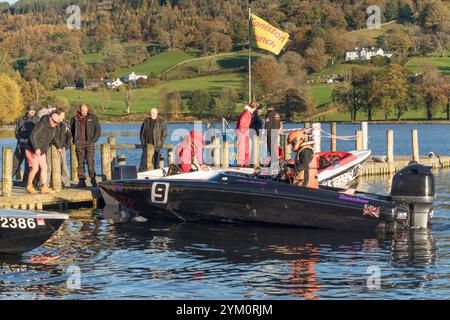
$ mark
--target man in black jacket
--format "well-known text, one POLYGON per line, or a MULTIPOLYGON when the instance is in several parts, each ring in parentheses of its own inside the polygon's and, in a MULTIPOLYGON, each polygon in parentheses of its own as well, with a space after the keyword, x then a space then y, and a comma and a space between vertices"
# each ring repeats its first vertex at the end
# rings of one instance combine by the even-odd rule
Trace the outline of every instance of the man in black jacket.
POLYGON ((141 143, 143 147, 143 153, 141 159, 140 167, 139 171, 142 172, 149 170, 147 167, 147 144, 153 145, 155 150, 154 155, 152 160, 154 169, 159 169, 159 164, 160 152, 163 147, 164 142, 167 136, 167 128, 165 122, 162 118, 158 116, 158 110, 154 107, 150 112, 150 117, 146 118, 143 123, 140 132, 140 137, 141 143))
MULTIPOLYGON (((279 132, 281 128, 281 125, 280 116, 275 110, 274 106, 270 104, 268 104, 267 109, 268 111, 266 117, 266 122, 265 127, 267 134, 267 143, 268 153, 271 157, 272 155, 272 147, 278 145, 279 132)), ((275 154, 277 154, 276 151, 275 154)))
POLYGON ((260 136, 261 134, 261 132, 264 128, 264 120, 262 116, 263 111, 263 107, 262 106, 258 106, 256 109, 256 111, 253 115, 252 120, 250 125, 250 129, 254 129, 257 135, 260 136))
MULTIPOLYGON (((14 155, 13 164, 13 176, 16 176, 23 162, 26 158, 25 150, 29 140, 30 136, 35 125, 39 122, 39 118, 36 113, 36 107, 34 104, 30 104, 27 108, 27 114, 17 119, 15 123, 15 135, 17 140, 17 144, 14 155)), ((30 169, 27 161, 25 161, 25 169, 23 179, 23 183, 26 184, 28 179, 28 176, 30 169)))
POLYGON ((40 170, 41 193, 49 194, 54 192, 48 187, 47 180, 47 170, 46 153, 49 149, 51 144, 54 143, 56 128, 60 121, 60 110, 56 110, 49 115, 45 116, 37 123, 32 132, 26 149, 26 155, 28 163, 30 167, 30 172, 28 178, 27 192, 31 194, 36 194, 37 192, 33 186, 33 181, 38 171, 40 170))
POLYGON ((81 104, 76 115, 71 121, 70 127, 74 143, 76 147, 76 152, 78 163, 78 174, 79 182, 76 188, 86 188, 85 162, 87 161, 89 174, 91 181, 93 187, 97 187, 94 162, 95 152, 95 144, 101 136, 101 127, 97 117, 93 114, 89 112, 89 107, 85 104, 81 104))

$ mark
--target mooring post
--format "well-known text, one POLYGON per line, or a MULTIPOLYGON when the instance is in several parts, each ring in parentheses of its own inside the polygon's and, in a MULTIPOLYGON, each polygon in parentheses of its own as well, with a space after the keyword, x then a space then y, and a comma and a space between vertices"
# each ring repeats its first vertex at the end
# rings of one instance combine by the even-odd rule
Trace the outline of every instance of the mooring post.
POLYGON ((369 149, 368 146, 368 122, 361 122, 362 140, 362 148, 363 150, 367 150, 369 149))
POLYGON ((154 154, 155 150, 154 149, 154 145, 152 144, 147 144, 146 147, 147 166, 147 168, 148 171, 154 170, 153 159, 154 154))
POLYGON ((112 176, 111 167, 110 155, 111 149, 109 144, 102 144, 101 147, 101 161, 102 177, 103 181, 106 181, 111 180, 112 176))
POLYGON ((321 152, 321 123, 314 123, 312 128, 312 137, 315 143, 314 146, 314 151, 317 153, 321 152))
POLYGON ((215 138, 213 142, 213 164, 215 168, 220 168, 221 166, 221 149, 220 140, 216 138, 215 138))
POLYGON ((387 130, 387 154, 388 166, 388 170, 390 174, 394 172, 394 131, 392 130, 387 130))
POLYGON ((258 169, 260 166, 260 161, 259 157, 260 151, 259 153, 260 147, 260 142, 258 135, 254 134, 253 139, 253 165, 255 169, 258 169))
POLYGON ((71 178, 72 182, 77 183, 79 182, 78 175, 77 166, 78 168, 78 162, 76 154, 76 146, 73 144, 71 144, 70 149, 70 166, 71 178))
POLYGON ((12 185, 13 185, 12 181, 13 159, 13 151, 12 149, 3 147, 2 168, 2 193, 3 197, 10 197, 12 194, 12 185))
POLYGON ((412 147, 413 161, 419 162, 420 161, 419 146, 418 131, 417 129, 413 129, 412 132, 412 147))
POLYGON ((51 157, 52 157, 51 161, 52 165, 51 170, 52 175, 51 179, 54 192, 60 192, 62 188, 61 169, 61 164, 60 155, 58 149, 53 144, 51 147, 51 157))
POLYGON ((337 149, 337 142, 336 138, 337 134, 337 126, 336 122, 332 122, 331 125, 331 148, 330 148, 332 152, 335 152, 337 149))
POLYGON ((110 152, 110 157, 111 163, 113 166, 116 162, 116 151, 115 147, 116 143, 116 138, 113 136, 109 136, 108 139, 108 143, 110 146, 111 151, 110 152))
POLYGON ((284 152, 285 154, 285 160, 289 161, 290 160, 292 159, 292 146, 288 141, 289 134, 284 136, 285 146, 284 152))
POLYGON ((226 136, 224 136, 222 146, 222 168, 229 168, 229 144, 226 138, 226 136))
POLYGON ((357 130, 355 136, 356 136, 355 147, 357 151, 363 150, 362 149, 363 145, 361 144, 363 143, 362 140, 362 132, 361 130, 357 130))
POLYGON ((173 150, 174 149, 171 148, 167 149, 167 161, 169 167, 173 162, 173 150))

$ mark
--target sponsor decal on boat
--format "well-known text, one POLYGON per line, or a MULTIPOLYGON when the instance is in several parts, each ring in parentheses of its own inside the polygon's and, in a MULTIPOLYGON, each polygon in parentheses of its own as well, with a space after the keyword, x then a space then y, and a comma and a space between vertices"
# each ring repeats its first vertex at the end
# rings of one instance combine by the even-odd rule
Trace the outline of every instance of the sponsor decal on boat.
POLYGON ((37 221, 38 226, 44 226, 45 224, 45 220, 42 218, 38 218, 36 219, 37 221))
POLYGON ((355 202, 364 204, 368 204, 369 202, 369 200, 363 199, 357 197, 353 197, 343 194, 342 193, 339 197, 340 200, 355 202))
POLYGON ((380 214, 380 207, 370 206, 372 205, 366 204, 364 207, 363 211, 363 215, 366 216, 371 216, 377 218, 379 218, 380 214))

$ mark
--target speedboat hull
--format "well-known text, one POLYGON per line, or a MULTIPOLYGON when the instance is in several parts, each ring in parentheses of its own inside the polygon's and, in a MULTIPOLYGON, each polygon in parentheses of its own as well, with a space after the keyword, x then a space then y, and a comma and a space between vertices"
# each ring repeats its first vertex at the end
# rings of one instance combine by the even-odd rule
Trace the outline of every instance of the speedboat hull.
POLYGON ((50 213, 42 213, 30 211, 20 210, 0 209, 0 253, 13 254, 21 254, 32 250, 40 246, 48 240, 57 232, 68 216, 64 214, 50 213))
POLYGON ((151 219, 159 218, 178 219, 186 221, 209 220, 225 222, 265 223, 301 227, 337 230, 372 230, 389 225, 402 228, 407 225, 408 211, 391 202, 388 197, 364 194, 349 196, 330 189, 310 189, 229 172, 219 172, 212 178, 206 181, 184 180, 130 180, 102 182, 100 187, 124 207, 151 219))

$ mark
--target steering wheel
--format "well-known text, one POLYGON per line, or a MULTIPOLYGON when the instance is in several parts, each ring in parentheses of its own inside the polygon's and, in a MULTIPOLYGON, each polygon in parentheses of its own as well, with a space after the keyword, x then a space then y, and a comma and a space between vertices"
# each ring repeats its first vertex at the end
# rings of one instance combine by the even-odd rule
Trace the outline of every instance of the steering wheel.
POLYGON ((178 165, 174 164, 170 164, 168 169, 164 176, 169 176, 176 175, 182 173, 182 171, 180 167, 178 165))

